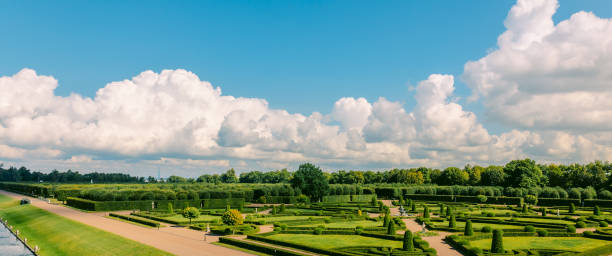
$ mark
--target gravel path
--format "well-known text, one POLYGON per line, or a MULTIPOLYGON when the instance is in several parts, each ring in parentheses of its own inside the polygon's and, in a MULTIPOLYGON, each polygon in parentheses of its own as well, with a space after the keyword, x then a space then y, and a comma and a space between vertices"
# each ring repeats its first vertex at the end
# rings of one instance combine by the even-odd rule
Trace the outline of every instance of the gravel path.
POLYGON ((203 241, 204 237, 203 232, 179 227, 168 227, 157 229, 146 228, 124 222, 106 218, 97 213, 88 213, 57 205, 50 204, 44 201, 34 198, 0 190, 0 194, 3 194, 18 199, 26 197, 30 199, 33 206, 40 208, 59 215, 121 236, 162 250, 177 255, 252 255, 247 253, 211 244, 209 243, 218 241, 218 237, 214 236, 208 236, 207 241, 203 241))
MULTIPOLYGON (((461 256, 462 254, 457 251, 449 245, 443 240, 447 236, 453 233, 434 231, 439 234, 437 236, 423 237, 421 238, 428 242, 431 248, 434 248, 437 252, 438 255, 449 256, 461 256)), ((423 229, 414 219, 402 219, 406 225, 407 229, 414 233, 419 232, 423 229)), ((392 216, 399 216, 399 209, 391 205, 391 200, 381 200, 383 204, 390 207, 390 211, 392 216)), ((405 231, 401 231, 402 234, 405 231)))

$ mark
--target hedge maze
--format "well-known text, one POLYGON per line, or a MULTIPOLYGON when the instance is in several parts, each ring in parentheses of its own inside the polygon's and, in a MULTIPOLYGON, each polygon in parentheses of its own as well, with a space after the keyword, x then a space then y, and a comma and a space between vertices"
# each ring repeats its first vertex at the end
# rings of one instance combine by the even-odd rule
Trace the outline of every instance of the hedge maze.
POLYGON ((121 184, 106 185, 74 184, 70 185, 11 183, 0 183, 0 189, 36 196, 53 197, 69 206, 89 211, 105 211, 132 210, 130 215, 111 214, 112 217, 153 227, 166 224, 181 225, 191 229, 221 235, 219 243, 271 255, 336 255, 347 256, 370 255, 439 255, 436 249, 438 245, 424 241, 430 236, 438 236, 460 254, 473 256, 488 255, 607 255, 612 253, 612 228, 608 227, 612 220, 612 204, 611 200, 536 197, 511 188, 464 186, 382 186, 331 185, 331 193, 314 202, 289 185, 255 184, 121 184), (181 214, 186 207, 196 207, 200 214, 189 220, 181 214), (225 221, 229 210, 233 210, 231 223, 225 221), (424 226, 427 232, 422 232, 420 226, 424 226))

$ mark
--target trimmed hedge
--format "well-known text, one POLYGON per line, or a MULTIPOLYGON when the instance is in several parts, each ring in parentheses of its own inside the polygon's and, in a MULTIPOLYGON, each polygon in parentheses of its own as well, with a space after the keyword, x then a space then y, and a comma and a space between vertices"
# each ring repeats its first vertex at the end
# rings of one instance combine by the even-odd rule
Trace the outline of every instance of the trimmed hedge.
POLYGON ((331 195, 329 196, 323 196, 322 201, 325 202, 350 202, 351 200, 351 195, 331 195))
POLYGON ((612 208, 612 200, 603 200, 589 199, 585 199, 584 202, 584 207, 592 207, 596 206, 608 208, 612 208))
POLYGON ((277 248, 269 247, 264 245, 243 240, 241 240, 225 237, 220 237, 219 242, 231 245, 250 250, 272 255, 285 256, 305 256, 308 254, 302 254, 294 251, 286 250, 281 248, 277 248))
POLYGON ((548 198, 538 198, 537 205, 540 206, 568 206, 573 203, 575 205, 580 205, 581 203, 580 199, 572 199, 568 198, 568 199, 548 198))
POLYGON ((248 235, 247 238, 248 239, 254 240, 277 245, 290 247, 303 250, 326 255, 335 256, 353 256, 353 254, 343 252, 331 249, 325 249, 308 246, 300 244, 292 243, 268 238, 263 236, 257 235, 248 235))
POLYGON ((154 200, 132 201, 95 201, 72 197, 67 197, 67 205, 84 210, 95 211, 105 211, 128 210, 151 210, 153 205, 157 205, 155 209, 162 210, 166 210, 168 206, 168 203, 172 203, 174 209, 181 209, 186 207, 187 205, 200 208, 209 209, 222 209, 229 205, 234 208, 238 208, 244 204, 244 198, 220 199, 188 200, 154 200))
POLYGON ((160 223, 140 218, 128 216, 129 215, 123 215, 112 213, 110 213, 109 216, 119 218, 133 222, 134 222, 142 224, 149 226, 156 227, 160 227, 160 223))

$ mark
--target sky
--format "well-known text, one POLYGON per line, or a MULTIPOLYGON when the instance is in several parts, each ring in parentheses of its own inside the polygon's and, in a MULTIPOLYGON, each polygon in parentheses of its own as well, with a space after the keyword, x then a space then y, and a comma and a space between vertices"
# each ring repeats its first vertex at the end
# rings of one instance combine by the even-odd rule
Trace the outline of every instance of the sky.
POLYGON ((239 171, 293 168, 304 162, 313 162, 327 170, 346 169, 372 170, 426 166, 440 168, 469 164, 501 164, 513 159, 528 157, 543 162, 570 163, 612 159, 612 105, 608 99, 612 94, 612 3, 605 1, 522 0, 518 1, 282 1, 68 1, 46 2, 26 1, 0 2, 0 24, 4 37, 0 45, 0 163, 43 170, 115 171, 147 176, 152 174, 192 176, 223 171, 232 167, 239 171))

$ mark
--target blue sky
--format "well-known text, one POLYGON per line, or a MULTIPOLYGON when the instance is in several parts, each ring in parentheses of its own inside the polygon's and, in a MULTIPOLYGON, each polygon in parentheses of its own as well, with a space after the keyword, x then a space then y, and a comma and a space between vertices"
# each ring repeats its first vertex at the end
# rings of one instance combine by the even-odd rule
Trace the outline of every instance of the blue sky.
MULTIPOLYGON (((374 103, 381 97, 401 103, 409 112, 416 104, 414 88, 431 74, 450 74, 455 76, 455 91, 450 100, 458 98, 464 110, 474 112, 483 126, 495 135, 522 127, 489 120, 489 112, 485 101, 469 102, 465 99, 473 93, 461 78, 466 61, 481 59, 497 48, 497 37, 506 30, 503 23, 515 1, 468 1, 145 1, 0 1, 0 24, 4 38, 0 43, 0 76, 10 76, 25 68, 31 68, 41 75, 53 76, 59 84, 54 94, 63 97, 73 93, 92 98, 96 91, 110 82, 130 79, 146 70, 185 69, 221 88, 224 95, 265 99, 273 109, 281 109, 307 116, 313 112, 330 113, 336 101, 343 97, 363 97, 374 103)), ((581 10, 594 12, 597 17, 612 17, 612 1, 569 1, 559 0, 559 7, 552 18, 556 23, 581 10)), ((6 145, 20 146, 13 142, 6 145)))
MULTIPOLYGON (((59 80, 58 95, 67 95, 73 92, 92 97, 106 83, 130 78, 143 71, 183 68, 194 72, 202 79, 222 87, 224 95, 266 98, 272 107, 305 114, 329 111, 332 103, 342 96, 366 97, 370 102, 382 97, 403 102, 408 105, 414 104, 407 88, 433 73, 461 75, 465 61, 479 58, 496 45, 497 35, 504 31, 503 21, 514 1, 468 1, 179 1, 46 1, 7 1, 0 3, 3 33, 8 40, 0 40, 0 75, 10 75, 25 67, 32 68, 43 74, 52 75, 59 80)), ((593 11, 600 16, 606 17, 612 15, 612 2, 602 1, 561 1, 555 20, 562 20, 578 10, 593 11)), ((466 96, 471 92, 458 80, 457 95, 466 96)), ((468 106, 476 112, 479 106, 468 106)))

